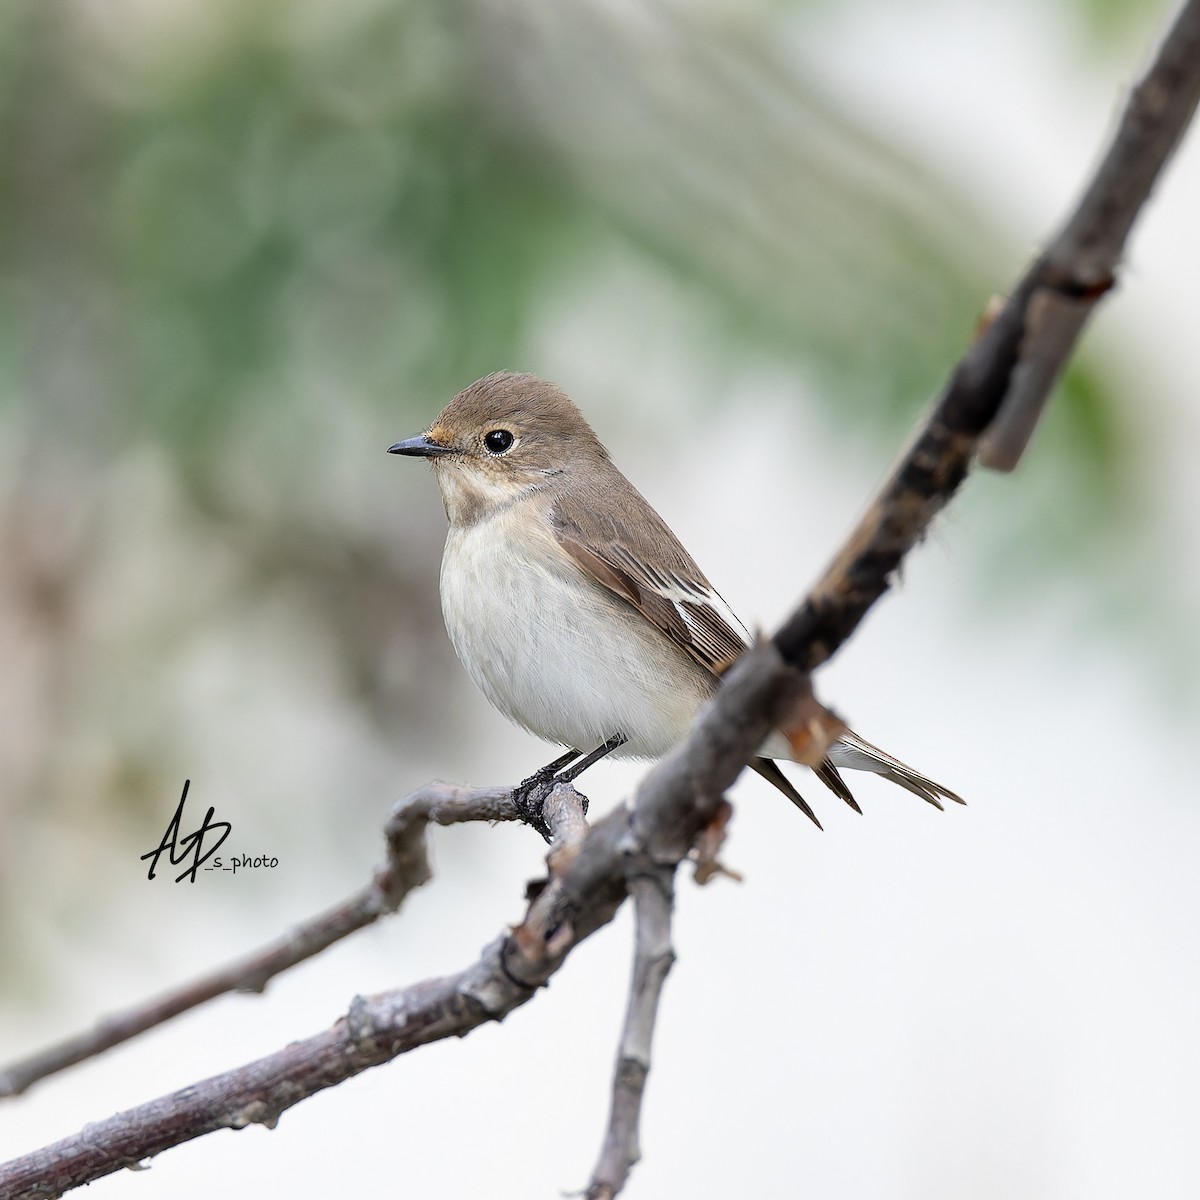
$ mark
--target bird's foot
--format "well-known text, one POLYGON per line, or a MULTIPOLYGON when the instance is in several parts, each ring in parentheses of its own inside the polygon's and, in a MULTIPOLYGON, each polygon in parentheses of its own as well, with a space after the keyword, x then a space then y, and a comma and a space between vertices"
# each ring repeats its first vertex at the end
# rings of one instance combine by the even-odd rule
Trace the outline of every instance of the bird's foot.
POLYGON ((624 744, 627 739, 623 734, 617 734, 595 749, 585 754, 577 749, 572 749, 534 773, 515 788, 512 793, 513 802, 522 820, 533 827, 548 842, 553 841, 552 834, 544 817, 544 804, 554 787, 560 783, 571 786, 579 797, 585 816, 588 808, 588 798, 573 788, 573 781, 587 768, 624 744))
POLYGON ((532 827, 548 843, 553 842, 553 834, 545 817, 545 803, 557 786, 563 784, 575 790, 585 816, 588 808, 588 798, 574 788, 570 781, 552 773, 545 773, 544 769, 531 776, 513 789, 512 800, 521 820, 532 827))

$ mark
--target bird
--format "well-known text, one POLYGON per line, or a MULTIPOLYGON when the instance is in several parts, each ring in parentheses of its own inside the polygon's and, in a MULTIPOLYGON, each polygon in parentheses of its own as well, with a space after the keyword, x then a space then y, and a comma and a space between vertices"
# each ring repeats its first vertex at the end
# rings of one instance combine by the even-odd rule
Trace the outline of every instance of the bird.
MULTIPOLYGON (((714 694, 722 674, 752 642, 748 632, 659 514, 620 471, 580 410, 559 387, 532 374, 503 372, 489 374, 460 391, 422 434, 391 444, 388 453, 426 459, 432 467, 449 524, 440 574, 440 596, 445 626, 461 664, 492 705, 516 724, 567 751, 522 782, 522 790, 552 779, 570 781, 603 756, 658 759, 683 737, 700 706, 714 694)), ((963 798, 846 728, 814 770, 821 782, 856 811, 862 811, 841 770, 874 772, 941 809, 943 798, 963 805, 963 798)), ((794 757, 783 733, 773 733, 749 764, 821 828, 815 812, 775 761, 794 757)))

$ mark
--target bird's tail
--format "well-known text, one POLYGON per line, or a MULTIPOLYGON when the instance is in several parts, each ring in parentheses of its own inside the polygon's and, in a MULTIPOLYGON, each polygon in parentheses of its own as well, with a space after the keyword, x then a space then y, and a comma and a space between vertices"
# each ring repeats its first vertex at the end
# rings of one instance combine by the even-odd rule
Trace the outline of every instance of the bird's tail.
POLYGON ((942 810, 941 798, 965 805, 965 800, 953 791, 923 775, 851 731, 847 730, 830 748, 827 757, 817 770, 818 776, 837 794, 857 808, 849 794, 849 789, 838 771, 839 767, 876 773, 906 789, 942 810))
POLYGON ((791 782, 772 759, 764 757, 757 757, 750 760, 749 766, 791 800, 819 829, 823 827, 812 809, 791 782))

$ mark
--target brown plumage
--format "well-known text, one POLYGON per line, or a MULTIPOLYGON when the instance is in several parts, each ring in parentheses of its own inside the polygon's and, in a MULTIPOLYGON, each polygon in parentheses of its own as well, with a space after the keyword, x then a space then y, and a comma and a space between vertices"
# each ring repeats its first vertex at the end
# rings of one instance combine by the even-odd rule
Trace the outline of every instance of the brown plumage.
MULTIPOLYGON (((560 389, 532 375, 500 372, 467 387, 442 411, 426 435, 391 447, 394 452, 428 457, 435 469, 451 526, 442 578, 443 606, 452 639, 463 662, 494 704, 528 729, 580 751, 618 734, 626 739, 619 754, 657 755, 687 727, 684 716, 715 690, 720 675, 750 643, 747 632, 660 516, 616 467, 577 407, 560 389), (589 689, 572 676, 577 662, 590 663, 599 684, 589 689), (551 703, 542 692, 546 682, 572 698, 568 704, 551 703), (540 676, 529 658, 541 655, 548 665, 540 676), (480 619, 500 633, 499 638, 481 632, 480 619), (635 728, 608 727, 622 720, 635 728)), ((939 796, 963 804, 959 796, 848 731, 815 770, 822 783, 857 811, 861 811, 838 767, 876 772, 940 808, 939 796)), ((750 765, 818 824, 816 816, 770 756, 754 759, 750 765)), ((763 750, 774 756, 789 756, 786 739, 776 735, 763 750)))

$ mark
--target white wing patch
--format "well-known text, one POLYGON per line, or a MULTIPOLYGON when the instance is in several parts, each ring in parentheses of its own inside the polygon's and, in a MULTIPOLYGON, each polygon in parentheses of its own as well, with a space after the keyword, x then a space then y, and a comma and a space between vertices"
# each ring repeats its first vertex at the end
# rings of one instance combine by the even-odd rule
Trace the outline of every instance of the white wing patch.
POLYGON ((718 593, 709 591, 695 597, 665 593, 665 598, 671 600, 684 623, 695 645, 702 650, 706 658, 715 663, 728 663, 750 644, 749 634, 718 593))
POLYGON ((632 554, 625 545, 617 543, 607 549, 614 564, 670 605, 681 623, 677 634, 691 654, 711 670, 718 673, 731 663, 751 642, 749 634, 722 597, 704 582, 688 578, 674 571, 661 570, 632 554))

